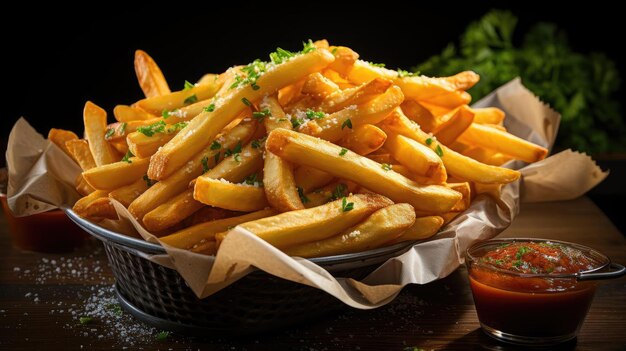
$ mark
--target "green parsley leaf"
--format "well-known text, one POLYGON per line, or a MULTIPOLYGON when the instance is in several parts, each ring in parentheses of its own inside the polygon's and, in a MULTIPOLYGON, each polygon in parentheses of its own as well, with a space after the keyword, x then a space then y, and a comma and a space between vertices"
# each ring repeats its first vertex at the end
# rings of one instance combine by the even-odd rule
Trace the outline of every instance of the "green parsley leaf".
POLYGON ((184 85, 184 86, 183 90, 187 90, 191 89, 195 87, 195 84, 188 82, 190 81, 185 80, 184 85))
POLYGON ((192 94, 192 95, 188 97, 184 100, 184 104, 187 105, 195 103, 198 101, 196 94, 192 94))
POLYGON ((345 197, 343 197, 342 202, 342 212, 347 212, 353 209, 354 207, 354 203, 352 202, 347 203, 347 198, 345 197))
POLYGON ((121 162, 126 162, 130 164, 132 161, 131 162, 130 158, 135 156, 133 154, 130 150, 128 150, 125 155, 121 160, 121 162))
POLYGON ((430 146, 432 144, 433 140, 432 138, 427 138, 425 141, 427 146, 430 146))
POLYGON ((342 124, 341 127, 342 131, 346 126, 351 129, 353 128, 352 123, 350 119, 346 119, 342 124))
POLYGON ((240 153, 242 149, 242 146, 241 141, 238 141, 237 145, 231 150, 231 149, 226 150, 225 155, 226 157, 229 156, 240 153))
POLYGON ((233 158, 235 162, 239 162, 237 163, 241 162, 241 154, 239 153, 235 153, 237 154, 234 154, 233 158))
POLYGON ((167 339, 169 337, 170 333, 167 331, 160 331, 156 336, 157 341, 163 341, 167 339))
POLYGON ((184 128, 188 125, 188 123, 183 121, 184 122, 179 122, 172 125, 168 127, 165 131, 168 134, 170 134, 178 131, 183 129, 184 128))
POLYGON ((258 177, 257 173, 254 173, 245 178, 244 182, 249 185, 255 185, 256 183, 260 183, 258 179, 256 178, 258 177))
POLYGON ((303 49, 300 53, 305 54, 316 50, 316 48, 314 45, 314 44, 310 38, 307 42, 303 42, 303 49))
POLYGON ((220 158, 220 152, 218 152, 214 155, 214 160, 216 165, 219 162, 220 158))
POLYGON ((525 246, 521 246, 516 254, 516 259, 518 259, 519 260, 523 258, 523 255, 533 250, 530 248, 525 246))
POLYGON ((244 96, 241 100, 244 104, 244 105, 248 106, 248 107, 252 105, 250 101, 245 97, 244 96))
POLYGON ((105 139, 108 139, 112 137, 115 133, 115 129, 113 128, 108 128, 106 131, 105 135, 105 139))
POLYGON ((398 77, 402 78, 403 77, 409 77, 418 76, 419 74, 419 72, 410 72, 405 70, 399 69, 397 69, 397 73, 398 77))
POLYGON ((252 147, 256 149, 261 148, 263 145, 266 139, 266 137, 262 137, 264 138, 257 139, 251 142, 252 147))
POLYGON ((332 193, 330 200, 331 201, 333 201, 345 196, 346 195, 345 193, 347 189, 347 185, 342 183, 338 183, 332 193))
POLYGON ((280 48, 277 48, 275 52, 270 53, 270 58, 271 62, 277 65, 282 63, 295 56, 296 54, 287 50, 285 50, 279 47, 280 48))
POLYGON ((235 81, 233 82, 229 88, 229 90, 237 87, 243 82, 243 78, 239 75, 236 75, 235 77, 235 81))
POLYGON ((338 47, 334 47, 331 51, 332 54, 335 55, 337 53, 338 47))
POLYGON ((392 168, 393 167, 389 164, 385 163, 384 162, 381 166, 382 169, 386 171, 390 171, 392 168))
POLYGON ((293 130, 298 129, 299 125, 300 127, 302 123, 302 121, 295 117, 292 117, 291 121, 293 130))
POLYGON ((305 112, 307 118, 312 119, 321 119, 325 117, 326 115, 324 112, 320 111, 315 111, 309 108, 305 112))
POLYGON ((298 194, 303 204, 306 203, 310 202, 310 199, 304 194, 303 189, 302 187, 297 187, 298 194))
POLYGON ((215 105, 216 104, 212 103, 203 109, 205 110, 203 111, 209 112, 213 112, 215 109, 215 105))
POLYGON ((286 118, 281 118, 276 121, 281 122, 288 121, 288 119, 286 118))
POLYGON ((444 156, 443 155, 443 151, 440 145, 438 144, 435 149, 436 154, 440 157, 444 156))
POLYGON ((82 325, 84 325, 89 323, 94 319, 91 317, 80 317, 79 319, 79 323, 82 325))
POLYGON ((169 111, 164 109, 162 112, 162 116, 165 120, 166 119, 170 117, 170 113, 169 111))
POLYGON ((375 67, 384 68, 385 68, 385 64, 383 63, 377 63, 369 62, 365 61, 370 65, 375 67))
POLYGON ((162 120, 160 121, 147 126, 139 127, 138 126, 137 131, 149 137, 151 137, 156 133, 163 133, 165 130, 166 123, 162 120))
POLYGON ((344 156, 348 151, 348 149, 342 147, 340 152, 339 154, 340 156, 344 156))
POLYGON ((216 140, 214 140, 211 145, 210 148, 212 150, 216 150, 221 148, 222 147, 220 143, 216 140))
POLYGON ((125 122, 121 123, 121 124, 119 128, 119 132, 122 136, 124 134, 126 130, 127 124, 128 123, 125 122))
POLYGON ((209 165, 208 164, 208 156, 204 156, 201 160, 201 162, 203 170, 203 174, 209 171, 210 169, 209 165))
POLYGON ((271 115, 270 111, 267 108, 260 111, 256 111, 252 113, 253 118, 254 118, 260 121, 264 118, 271 115))
POLYGON ((150 187, 157 182, 155 182, 155 181, 151 179, 146 175, 145 176, 144 174, 143 179, 146 183, 148 187, 150 187))

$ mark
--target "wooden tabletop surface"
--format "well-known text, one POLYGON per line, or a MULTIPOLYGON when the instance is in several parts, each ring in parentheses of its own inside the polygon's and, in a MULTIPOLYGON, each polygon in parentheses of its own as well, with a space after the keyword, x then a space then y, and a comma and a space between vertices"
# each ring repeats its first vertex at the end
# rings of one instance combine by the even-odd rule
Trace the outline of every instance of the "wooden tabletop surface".
MULTIPOLYGON (((3 216, 0 220, 0 350, 71 350, 80 349, 245 350, 410 350, 414 348, 428 350, 503 350, 516 349, 490 339, 481 332, 468 285, 466 269, 461 268, 446 278, 423 286, 409 286, 390 304, 373 311, 347 310, 343 313, 286 330, 244 339, 228 339, 216 335, 201 339, 175 335, 166 335, 143 325, 115 306, 111 287, 114 281, 100 243, 94 242, 72 254, 44 254, 20 251, 12 246, 6 222, 3 216), (103 317, 80 321, 80 317, 94 311, 98 304, 112 304, 114 308, 100 312, 103 317)), ((521 214, 501 237, 538 237, 571 241, 590 246, 608 255, 616 262, 626 263, 626 239, 588 198, 564 202, 523 205, 521 214)), ((604 282, 599 289, 585 323, 577 340, 561 346, 562 350, 626 350, 626 278, 604 282)))

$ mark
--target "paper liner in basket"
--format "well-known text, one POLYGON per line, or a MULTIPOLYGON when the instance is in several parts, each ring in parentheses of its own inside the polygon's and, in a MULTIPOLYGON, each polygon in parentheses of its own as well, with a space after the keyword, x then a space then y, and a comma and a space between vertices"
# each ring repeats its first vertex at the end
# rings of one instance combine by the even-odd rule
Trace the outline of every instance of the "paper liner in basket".
MULTIPOLYGON (((475 242, 494 237, 510 225, 520 208, 520 198, 524 201, 551 201, 571 199, 584 193, 608 176, 588 156, 568 150, 528 166, 518 160, 505 166, 522 170, 523 180, 504 186, 498 206, 495 200, 486 196, 479 196, 466 211, 452 221, 430 240, 416 243, 404 253, 385 262, 362 281, 336 277, 309 260, 288 256, 244 229, 235 227, 223 241, 216 257, 197 254, 161 243, 167 251, 167 255, 145 255, 146 259, 177 270, 198 297, 207 297, 243 277, 257 268, 282 278, 321 289, 350 306, 363 309, 375 308, 390 302, 404 286, 411 283, 424 284, 446 276, 462 264, 464 251, 475 242)), ((55 207, 70 207, 78 197, 74 190, 74 181, 80 170, 66 155, 36 132, 21 118, 12 129, 7 152, 7 163, 10 171, 8 195, 11 208, 18 215, 34 214, 55 207)), ((523 86, 518 78, 491 93, 473 106, 495 106, 504 110, 507 116, 505 124, 509 132, 546 147, 553 145, 561 116, 543 103, 523 86)), ((121 204, 113 202, 122 222, 104 221, 99 225, 134 236, 138 234, 147 241, 160 243, 157 237, 143 229, 121 204)))

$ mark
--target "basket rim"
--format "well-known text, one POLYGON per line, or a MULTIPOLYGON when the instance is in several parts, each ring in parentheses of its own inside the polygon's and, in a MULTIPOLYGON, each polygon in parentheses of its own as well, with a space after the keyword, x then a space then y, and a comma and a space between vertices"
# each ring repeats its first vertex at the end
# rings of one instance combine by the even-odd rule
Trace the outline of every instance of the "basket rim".
MULTIPOLYGON (((114 243, 123 247, 133 249, 146 254, 167 254, 164 248, 160 245, 112 231, 77 215, 72 209, 63 209, 66 215, 77 225, 91 235, 100 240, 106 243, 114 243)), ((394 253, 400 254, 408 250, 408 248, 414 245, 417 241, 407 241, 385 247, 354 253, 322 257, 310 258, 307 260, 320 265, 333 265, 371 259, 382 256, 388 256, 394 253)))

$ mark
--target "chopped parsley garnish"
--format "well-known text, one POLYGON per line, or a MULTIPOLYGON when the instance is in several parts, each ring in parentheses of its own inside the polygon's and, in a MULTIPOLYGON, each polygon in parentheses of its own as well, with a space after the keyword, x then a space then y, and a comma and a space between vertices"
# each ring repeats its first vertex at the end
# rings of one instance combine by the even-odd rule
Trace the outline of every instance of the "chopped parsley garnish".
POLYGON ((121 160, 121 162, 126 162, 130 164, 132 161, 131 162, 130 158, 135 156, 133 154, 130 150, 128 150, 125 155, 121 160))
POLYGON ((512 264, 512 266, 519 268, 521 265, 522 267, 523 262, 522 261, 518 259, 519 260, 514 261, 512 264))
POLYGON ((352 202, 347 203, 347 198, 345 197, 343 197, 342 202, 342 212, 347 212, 353 209, 354 207, 354 203, 352 202))
POLYGON ((183 90, 187 90, 191 89, 195 87, 195 84, 188 82, 190 81, 185 80, 184 85, 184 86, 183 90))
POLYGON ((266 70, 267 63, 256 59, 253 62, 240 69, 246 76, 244 79, 242 76, 238 75, 235 76, 235 80, 228 89, 233 89, 242 85, 250 84, 253 90, 257 90, 261 87, 257 85, 257 81, 266 70))
POLYGON ((254 173, 245 178, 245 183, 249 185, 255 185, 256 183, 260 183, 258 179, 256 178, 258 177, 257 173, 254 173))
POLYGON ((188 123, 183 121, 184 122, 179 122, 172 125, 167 128, 165 132, 169 134, 180 130, 184 128, 188 125, 188 123))
POLYGON ((525 246, 521 246, 516 254, 516 259, 518 260, 522 259, 523 255, 533 250, 530 248, 525 246))
POLYGON ((347 185, 346 185, 342 183, 338 183, 332 193, 330 200, 333 201, 345 196, 345 192, 347 189, 347 185))
POLYGON ((210 148, 212 150, 216 150, 221 148, 222 147, 220 143, 216 140, 214 140, 211 145, 210 148))
POLYGON ((314 44, 310 38, 307 42, 303 42, 303 48, 302 53, 305 54, 316 50, 316 48, 314 44))
POLYGON ((220 152, 218 152, 214 155, 214 160, 216 165, 219 161, 220 157, 220 152))
POLYGON ((324 112, 320 111, 315 111, 309 108, 305 112, 307 118, 312 119, 321 119, 325 117, 326 115, 324 112))
POLYGON ((334 47, 331 51, 332 54, 335 55, 337 53, 338 47, 334 47))
POLYGON ((257 139, 251 142, 252 147, 256 149, 261 148, 266 139, 266 137, 262 137, 264 138, 257 139))
POLYGON ((275 52, 270 53, 270 58, 271 62, 277 65, 282 63, 295 56, 296 54, 290 51, 278 47, 275 52))
POLYGON ((209 112, 213 112, 215 109, 215 105, 216 104, 212 103, 203 109, 205 110, 203 111, 209 112))
POLYGON ((352 123, 350 119, 346 119, 342 124, 341 127, 342 131, 346 126, 351 129, 353 128, 352 123))
POLYGON ((94 319, 91 317, 80 317, 79 319, 79 323, 82 325, 84 325, 89 323, 94 319))
POLYGON ((162 116, 165 120, 166 119, 170 117, 170 111, 164 109, 162 112, 162 116))
POLYGON ((244 96, 241 100, 244 104, 244 105, 248 106, 248 107, 252 105, 252 103, 245 97, 244 96))
POLYGON ((433 140, 432 138, 427 138, 425 141, 427 146, 430 146, 432 144, 433 140))
POLYGON ((260 121, 264 119, 266 117, 271 115, 270 111, 267 108, 260 111, 256 111, 252 113, 253 118, 254 118, 260 121))
POLYGON ((421 73, 419 72, 410 72, 405 70, 399 69, 397 69, 397 74, 399 78, 408 77, 412 77, 417 76, 421 73))
POLYGON ((298 194, 303 204, 306 203, 310 202, 310 199, 307 197, 306 196, 303 191, 303 188, 299 187, 297 187, 298 194))
POLYGON ((281 122, 288 121, 288 119, 286 118, 281 118, 276 121, 281 122))
POLYGON ((389 164, 385 163, 384 162, 381 166, 382 169, 386 171, 390 171, 392 168, 393 167, 389 164))
POLYGON ((203 174, 209 171, 210 168, 208 164, 208 156, 204 156, 201 160, 201 162, 203 170, 203 174))
POLYGON ((443 151, 440 145, 438 144, 435 149, 436 154, 440 157, 444 156, 443 155, 443 151))
POLYGON ((166 123, 164 121, 160 121, 146 126, 140 127, 137 128, 137 131, 149 137, 151 137, 156 133, 163 133, 165 130, 166 123))
POLYGON ((240 153, 242 149, 242 145, 240 140, 235 147, 231 150, 232 149, 227 149, 225 152, 225 156, 229 156, 240 153))
POLYGON ((124 134, 126 130, 127 124, 128 123, 125 122, 121 123, 121 124, 119 128, 119 133, 123 135, 124 134))
POLYGON ((167 331, 161 331, 156 335, 156 339, 159 341, 163 341, 167 339, 168 338, 170 333, 167 331))
POLYGON ((341 150, 339 154, 340 156, 344 156, 348 151, 349 150, 345 148, 341 148, 341 150))
POLYGON ((239 162, 237 163, 241 162, 241 154, 239 153, 235 153, 233 156, 234 161, 239 162))
POLYGON ((196 94, 192 94, 192 95, 188 97, 184 100, 184 104, 186 104, 186 105, 195 103, 199 100, 198 99, 196 94))
POLYGON ((118 316, 121 316, 123 312, 120 305, 115 303, 111 303, 113 304, 108 304, 107 307, 108 309, 112 310, 113 313, 118 316))
POLYGON ((146 183, 148 187, 151 187, 154 183, 155 185, 155 181, 151 179, 146 175, 145 176, 144 174, 143 179, 146 183))
POLYGON ((381 68, 385 68, 385 64, 383 63, 379 63, 367 62, 368 64, 372 66, 381 68))
POLYGON ((298 127, 302 125, 302 121, 295 117, 292 117, 291 120, 292 125, 293 129, 297 129, 298 127))
POLYGON ((233 82, 229 88, 229 90, 237 87, 242 83, 243 79, 241 76, 237 75, 235 77, 235 81, 233 82))
POLYGON ((113 128, 108 128, 106 131, 105 135, 105 139, 108 139, 112 137, 115 133, 115 129, 113 128))

